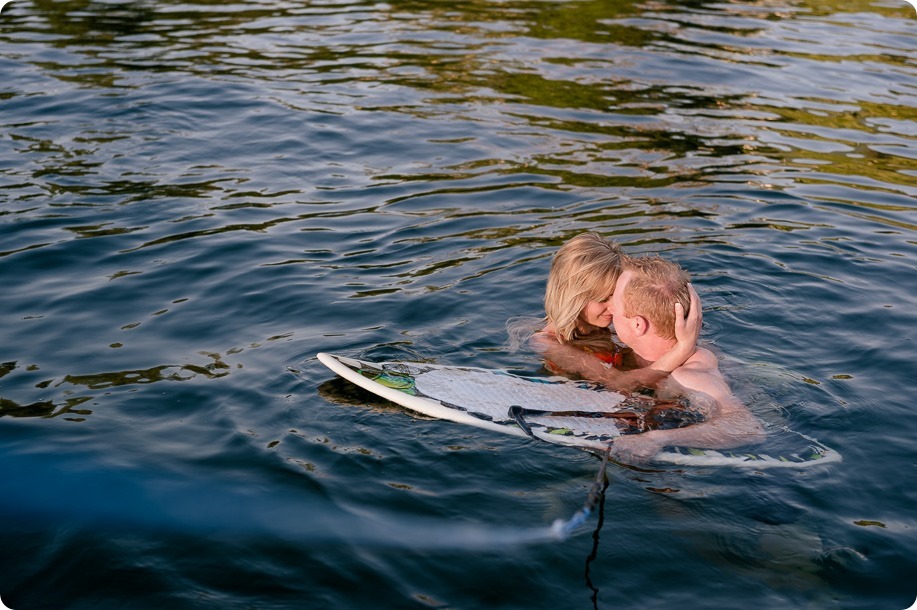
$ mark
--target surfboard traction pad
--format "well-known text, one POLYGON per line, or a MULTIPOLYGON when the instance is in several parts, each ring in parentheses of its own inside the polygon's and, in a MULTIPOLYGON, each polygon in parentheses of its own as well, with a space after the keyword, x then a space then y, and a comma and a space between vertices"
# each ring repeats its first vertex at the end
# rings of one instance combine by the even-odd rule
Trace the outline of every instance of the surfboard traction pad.
MULTIPOLYGON (((560 377, 524 377, 505 371, 468 367, 399 362, 370 362, 324 353, 367 380, 408 395, 429 400, 448 408, 500 426, 518 429, 518 423, 508 414, 507 400, 497 401, 487 390, 494 391, 496 385, 527 389, 513 397, 511 404, 521 403, 522 407, 550 411, 566 411, 573 408, 595 412, 612 412, 624 408, 645 407, 650 398, 639 396, 624 396, 591 381, 575 381, 560 377), (474 383, 492 386, 478 391, 483 393, 474 398, 474 409, 437 397, 438 390, 455 394, 457 386, 467 388, 474 383), (550 387, 552 403, 526 401, 526 394, 539 394, 530 390, 539 386, 550 387), (550 406, 565 398, 572 400, 575 407, 566 402, 562 407, 550 406), (458 381, 460 375, 467 378, 458 381)), ((768 433, 769 450, 778 449, 774 454, 755 451, 719 450, 672 446, 665 447, 654 458, 655 462, 677 465, 705 466, 800 467, 842 461, 839 453, 809 436, 785 428, 768 433)), ((525 421, 541 440, 602 451, 606 445, 622 434, 612 419, 583 417, 549 416, 528 416, 525 421)))

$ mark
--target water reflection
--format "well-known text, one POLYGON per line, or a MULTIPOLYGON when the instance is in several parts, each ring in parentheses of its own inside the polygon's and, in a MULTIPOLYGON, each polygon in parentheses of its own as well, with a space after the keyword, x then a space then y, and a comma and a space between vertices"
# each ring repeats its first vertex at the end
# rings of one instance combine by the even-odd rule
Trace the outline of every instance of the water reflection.
POLYGON ((888 601, 907 581, 911 565, 884 559, 904 556, 909 503, 888 463, 908 463, 910 406, 887 389, 906 387, 914 358, 912 300, 915 154, 912 7, 885 2, 605 0, 474 2, 126 2, 15 0, 2 11, 0 100, 0 282, 4 295, 0 414, 6 453, 5 494, 26 508, 66 507, 61 527, 95 514, 80 542, 35 559, 34 540, 3 538, 14 582, 55 582, 40 600, 22 586, 10 606, 64 607, 61 590, 114 609, 137 595, 113 565, 178 584, 162 596, 188 604, 187 591, 234 605, 255 605, 291 589, 289 607, 307 606, 317 591, 326 605, 406 607, 428 599, 474 608, 503 595, 562 607, 589 594, 615 606, 671 605, 699 595, 714 608, 732 608, 753 594, 765 608, 825 599, 888 601), (519 547, 526 528, 478 528, 502 517, 540 525, 575 508, 584 474, 576 454, 494 441, 387 412, 391 407, 343 386, 310 360, 317 350, 501 368, 539 366, 532 356, 503 348, 505 319, 538 314, 549 257, 564 240, 585 229, 597 229, 635 251, 676 257, 695 274, 706 305, 704 337, 734 357, 729 377, 767 421, 784 421, 842 449, 846 465, 817 475, 732 477, 724 472, 642 473, 614 490, 614 544, 594 545, 582 584, 584 540, 519 547), (182 540, 171 551, 146 552, 149 532, 107 554, 99 543, 113 518, 129 523, 157 521, 182 540), (785 564, 811 573, 817 537, 840 554, 820 563, 830 579, 804 577, 781 590, 782 560, 798 552, 806 561, 785 564), (801 514, 788 525, 745 508, 789 498, 801 514), (100 558, 88 586, 83 570, 59 569, 86 555, 100 558), (483 594, 453 585, 470 572, 481 576, 483 594), (87 501, 84 488, 100 471, 112 477, 87 501), (243 546, 205 538, 215 532, 248 536, 243 546), (212 579, 229 554, 239 578, 212 579), (364 604, 353 603, 361 582, 374 584, 364 604), (699 592, 698 583, 716 581, 718 600, 699 592), (289 361, 303 364, 293 379, 282 370, 289 361), (373 544, 397 549, 388 556, 372 555, 373 544), (775 494, 755 503, 762 486, 775 494), (759 539, 774 553, 762 560, 759 539), (685 577, 664 572, 683 564, 685 577))
POLYGON ((76 415, 80 417, 64 417, 69 421, 85 421, 85 416, 93 412, 88 409, 80 409, 74 408, 92 399, 92 397, 69 398, 62 404, 56 404, 51 401, 42 401, 24 405, 8 399, 0 398, 0 417, 6 416, 15 417, 38 417, 47 418, 65 415, 76 415))
MULTIPOLYGON (((68 374, 59 379, 46 379, 33 385, 40 390, 51 388, 67 397, 59 400, 43 400, 25 404, 0 396, 0 416, 50 418, 64 416, 69 421, 81 422, 94 411, 79 406, 99 398, 99 394, 72 396, 76 391, 82 393, 84 388, 90 390, 107 390, 125 386, 144 385, 167 381, 188 381, 198 378, 215 380, 229 375, 233 367, 225 362, 220 354, 207 353, 212 362, 205 364, 162 365, 140 370, 128 370, 76 375, 68 374)), ((20 368, 16 361, 0 364, 0 379, 20 368)), ((29 365, 22 374, 32 377, 42 369, 35 365, 29 365)), ((21 384, 24 380, 12 379, 21 384)))
POLYGON ((32 0, 30 4, 45 20, 47 29, 66 38, 57 42, 61 46, 69 46, 75 44, 105 45, 120 37, 130 36, 143 32, 156 16, 156 12, 148 2, 98 2, 91 0, 67 0, 62 2, 47 0, 32 0))
MULTIPOLYGON (((906 67, 909 39, 889 37, 882 25, 898 27, 898 21, 866 24, 877 36, 853 39, 844 30, 863 31, 864 23, 836 23, 826 32, 824 22, 799 18, 800 13, 819 13, 810 5, 786 13, 776 6, 636 4, 600 1, 553 4, 516 2, 495 6, 473 3, 452 8, 418 1, 393 5, 349 3, 314 6, 243 4, 224 11, 216 4, 201 4, 193 13, 180 4, 40 2, 19 8, 42 16, 42 25, 21 22, 22 30, 54 32, 68 55, 58 63, 35 59, 35 65, 54 78, 83 79, 81 85, 94 88, 144 87, 148 79, 134 80, 158 52, 157 70, 219 78, 237 74, 270 80, 262 100, 276 102, 295 114, 359 112, 407 114, 427 121, 441 117, 469 121, 470 134, 461 139, 430 140, 430 149, 451 150, 438 161, 411 172, 372 171, 371 184, 472 180, 483 173, 517 177, 517 186, 536 177, 539 184, 585 189, 649 189, 709 182, 727 174, 780 189, 802 184, 835 187, 806 190, 804 195, 861 202, 867 189, 886 189, 913 198, 914 138, 905 126, 916 117, 912 106, 895 101, 917 85, 906 67), (495 130, 502 132, 503 146, 482 146, 495 130), (851 183, 850 176, 869 179, 869 185, 851 183), (839 37, 851 42, 847 45, 830 44, 839 37), (850 75, 849 62, 856 61, 856 76, 850 75)), ((70 144, 30 136, 28 128, 15 130, 12 136, 41 161, 30 177, 53 192, 121 199, 123 204, 160 197, 226 198, 255 192, 252 205, 273 205, 263 188, 243 190, 218 174, 242 171, 241 158, 198 170, 198 181, 101 177, 103 165, 114 159, 104 151, 133 129, 125 123, 96 134, 82 128, 70 144)), ((123 107, 130 114, 158 115, 167 108, 145 96, 123 107)), ((289 196, 309 196, 306 183, 281 191, 289 196)), ((218 108, 202 108, 200 118, 206 122, 218 108)), ((27 46, 18 31, 10 39, 27 46)), ((877 13, 893 16, 899 12, 885 8, 877 13)), ((188 89, 193 99, 208 94, 188 89)), ((218 228, 188 235, 207 235, 218 228)))

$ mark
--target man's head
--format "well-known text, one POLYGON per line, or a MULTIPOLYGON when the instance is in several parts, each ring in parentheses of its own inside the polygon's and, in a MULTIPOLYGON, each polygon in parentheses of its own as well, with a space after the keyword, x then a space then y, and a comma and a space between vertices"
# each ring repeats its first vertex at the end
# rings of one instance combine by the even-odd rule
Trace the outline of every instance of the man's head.
POLYGON ((617 282, 613 299, 613 307, 615 328, 622 341, 632 346, 634 334, 654 334, 663 339, 675 340, 674 323, 675 302, 681 303, 686 316, 690 308, 689 276, 678 264, 656 257, 626 258, 622 272, 617 282))

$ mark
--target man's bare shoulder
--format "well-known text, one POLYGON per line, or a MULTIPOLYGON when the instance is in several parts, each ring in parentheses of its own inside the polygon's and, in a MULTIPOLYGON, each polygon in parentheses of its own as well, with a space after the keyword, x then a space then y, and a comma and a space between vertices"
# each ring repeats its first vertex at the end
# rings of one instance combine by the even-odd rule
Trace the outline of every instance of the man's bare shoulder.
POLYGON ((716 355, 709 350, 699 347, 693 356, 681 367, 672 372, 672 378, 685 389, 703 393, 719 401, 723 400, 732 395, 718 368, 718 361, 716 355))
POLYGON ((706 372, 714 372, 718 371, 718 360, 715 354, 711 351, 705 348, 698 347, 693 355, 679 368, 687 371, 706 372))

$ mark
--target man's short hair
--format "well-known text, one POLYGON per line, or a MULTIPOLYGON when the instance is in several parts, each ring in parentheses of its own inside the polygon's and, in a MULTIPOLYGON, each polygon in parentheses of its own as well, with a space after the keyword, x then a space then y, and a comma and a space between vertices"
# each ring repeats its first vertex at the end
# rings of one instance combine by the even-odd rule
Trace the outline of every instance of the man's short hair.
POLYGON ((675 339, 674 324, 674 306, 676 302, 681 302, 686 316, 690 308, 689 275, 678 264, 655 256, 626 258, 623 269, 631 271, 632 275, 625 288, 623 296, 624 312, 628 318, 639 315, 647 319, 658 336, 668 339, 675 339))

